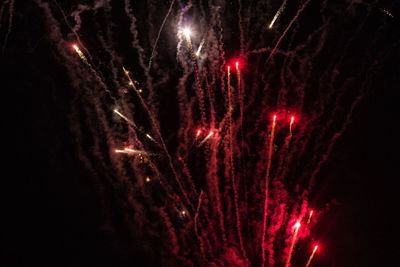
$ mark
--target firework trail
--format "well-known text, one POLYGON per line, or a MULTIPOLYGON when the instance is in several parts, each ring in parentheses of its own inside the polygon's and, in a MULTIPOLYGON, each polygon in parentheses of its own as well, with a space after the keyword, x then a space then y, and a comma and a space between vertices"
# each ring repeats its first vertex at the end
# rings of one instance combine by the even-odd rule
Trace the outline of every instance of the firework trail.
POLYGON ((318 247, 318 245, 315 245, 314 249, 308 260, 308 261, 305 267, 309 267, 316 251, 317 251, 318 247))
POLYGON ((191 40, 191 30, 188 28, 183 29, 183 31, 186 41, 188 45, 190 56, 192 61, 196 87, 196 93, 198 96, 199 104, 201 113, 202 123, 204 126, 206 122, 205 106, 204 105, 204 95, 199 78, 196 56, 194 52, 191 40))
POLYGON ((285 267, 289 267, 292 256, 293 251, 297 238, 298 233, 300 226, 301 226, 299 220, 295 225, 295 230, 290 247, 287 259, 285 266, 285 267))
MULTIPOLYGON (((169 165, 170 168, 174 175, 176 181, 178 185, 186 203, 191 205, 191 202, 190 202, 187 194, 183 187, 178 175, 172 162, 172 160, 171 156, 168 151, 164 141, 162 137, 161 132, 151 112, 148 108, 146 104, 133 82, 131 78, 128 70, 126 70, 123 66, 123 70, 130 83, 130 84, 135 91, 142 105, 146 111, 150 119, 151 123, 153 127, 156 131, 159 138, 160 138, 162 147, 168 159, 169 165)), ((157 143, 157 141, 148 134, 146 134, 146 138, 147 136, 152 141, 157 143)))
POLYGON ((137 128, 136 124, 121 113, 116 109, 113 110, 114 112, 115 113, 127 122, 132 126, 135 128, 137 128))
POLYGON ((159 38, 163 29, 168 17, 170 14, 172 10, 172 8, 175 2, 175 0, 172 0, 170 6, 166 15, 158 32, 155 42, 153 46, 153 48, 149 61, 148 67, 149 71, 151 69, 152 59, 153 59, 159 38))
POLYGON ((386 9, 380 8, 380 11, 387 15, 388 16, 393 19, 394 17, 394 15, 387 10, 386 9))
POLYGON ((88 61, 84 54, 83 53, 80 49, 76 44, 73 44, 73 47, 78 55, 84 63, 90 67, 91 67, 91 66, 88 61))
POLYGON ((280 15, 284 10, 286 5, 287 0, 284 0, 284 1, 278 10, 273 19, 269 25, 268 27, 270 30, 273 26, 275 22, 280 15))
POLYGON ((312 0, 307 0, 297 12, 296 14, 290 22, 288 26, 287 26, 285 30, 277 42, 275 46, 271 52, 265 63, 266 66, 270 60, 275 53, 277 49, 277 48, 282 40, 285 36, 287 32, 288 32, 292 25, 296 20, 301 13, 309 3, 312 0))
MULTIPOLYGON (((236 218, 236 222, 237 232, 242 253, 244 258, 246 259, 246 252, 243 243, 241 231, 240 214, 239 209, 237 184, 236 180, 234 164, 234 160, 233 156, 234 152, 233 141, 233 131, 232 110, 233 112, 232 103, 232 99, 230 81, 230 66, 228 66, 228 103, 229 111, 228 109, 229 123, 229 128, 230 156, 230 167, 231 173, 232 185, 234 192, 234 201, 236 218)), ((238 72, 238 63, 236 63, 236 69, 238 72)), ((240 85, 240 78, 238 78, 239 83, 240 85)), ((238 77, 240 77, 240 73, 239 71, 238 77)))
POLYGON ((242 145, 241 143, 242 147, 244 143, 244 132, 243 128, 244 114, 244 107, 243 102, 244 98, 244 94, 241 83, 241 75, 239 67, 239 62, 237 62, 235 63, 236 67, 237 79, 239 95, 240 114, 240 123, 241 131, 242 145))
POLYGON ((291 119, 289 129, 289 137, 293 136, 292 135, 292 128, 294 120, 294 116, 292 116, 291 119))
POLYGON ((205 35, 200 43, 198 48, 195 54, 197 58, 199 56, 202 48, 205 42, 206 35, 205 35))
POLYGON ((198 147, 202 146, 209 138, 211 138, 212 135, 213 137, 214 132, 212 131, 210 131, 208 135, 199 143, 198 147))
POLYGON ((204 243, 202 238, 199 234, 198 227, 198 221, 199 213, 201 205, 203 193, 203 191, 201 191, 199 197, 199 199, 195 215, 194 220, 194 227, 196 235, 200 243, 200 247, 202 254, 203 258, 207 261, 205 251, 204 243))
POLYGON ((309 215, 307 222, 307 226, 311 221, 311 219, 313 214, 313 210, 311 210, 309 214, 309 215))
POLYGON ((265 245, 266 235, 267 221, 268 201, 269 179, 271 165, 271 161, 273 149, 274 136, 275 132, 276 120, 277 116, 275 114, 273 117, 273 121, 271 129, 268 151, 267 165, 267 169, 265 179, 265 186, 264 207, 264 216, 263 225, 262 246, 262 258, 263 262, 262 266, 265 266, 266 259, 265 252, 265 245))

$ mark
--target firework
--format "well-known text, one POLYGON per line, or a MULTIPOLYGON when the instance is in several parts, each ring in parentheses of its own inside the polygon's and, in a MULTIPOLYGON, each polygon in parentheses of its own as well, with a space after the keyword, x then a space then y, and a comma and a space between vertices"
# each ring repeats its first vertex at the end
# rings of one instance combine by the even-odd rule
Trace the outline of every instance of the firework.
POLYGON ((240 107, 241 112, 240 114, 241 124, 243 120, 243 99, 241 89, 241 76, 239 66, 239 62, 237 62, 235 63, 236 67, 237 79, 239 95, 240 107))
POLYGON ((311 222, 311 218, 313 214, 313 210, 311 210, 309 214, 309 216, 307 221, 307 225, 311 222))
POLYGON ((132 121, 130 120, 116 109, 112 110, 119 116, 126 121, 131 125, 136 128, 137 128, 136 124, 132 121))
POLYGON ((196 134, 195 138, 197 139, 200 135, 202 131, 200 130, 202 129, 198 129, 196 132, 196 134))
POLYGON ((212 131, 210 131, 208 135, 200 142, 198 146, 200 147, 201 146, 210 138, 211 138, 211 136, 215 133, 212 131))
POLYGON ((91 65, 88 62, 87 58, 85 56, 78 46, 75 44, 73 44, 73 47, 78 55, 81 59, 86 65, 91 65))
POLYGON ((195 54, 197 57, 199 56, 202 48, 205 42, 205 37, 203 37, 202 41, 201 41, 199 46, 195 54))
MULTIPOLYGON (((256 5, 251 8, 239 1, 237 5, 177 1, 171 0, 165 7, 149 4, 150 10, 133 9, 129 0, 122 1, 117 9, 111 8, 107 0, 85 5, 63 5, 54 13, 51 1, 36 0, 43 10, 51 33, 51 43, 65 44, 65 40, 75 38, 77 44, 67 43, 70 53, 65 52, 65 45, 55 46, 62 63, 67 71, 75 89, 71 125, 76 136, 78 153, 93 174, 111 174, 106 177, 122 194, 118 196, 130 209, 144 208, 129 218, 131 225, 143 225, 151 221, 143 230, 166 229, 170 235, 161 235, 156 247, 162 263, 169 263, 172 256, 177 265, 222 266, 275 266, 275 261, 284 262, 288 267, 295 259, 301 222, 290 221, 291 214, 301 214, 302 225, 311 225, 313 212, 306 209, 311 197, 311 182, 330 153, 322 154, 324 161, 318 162, 319 154, 310 151, 323 152, 325 142, 333 136, 334 142, 343 131, 353 110, 352 97, 364 94, 365 86, 359 86, 359 92, 348 94, 346 86, 336 82, 336 73, 331 70, 345 69, 346 57, 357 38, 351 36, 338 42, 339 60, 319 56, 335 50, 328 49, 332 36, 330 32, 336 13, 330 13, 331 5, 310 4, 315 6, 300 20, 296 20, 311 0, 306 0, 293 11, 294 17, 288 18, 289 25, 278 25, 283 31, 270 31, 267 38, 259 38, 260 31, 275 28, 282 19, 289 1, 281 0, 281 5, 272 11, 269 18, 259 18, 264 5, 256 5), (274 114, 265 123, 265 115, 274 107, 280 115, 290 109, 297 112, 277 118, 274 114), (302 29, 310 14, 320 18, 311 29, 302 29), (131 23, 125 26, 127 20, 111 20, 122 7, 131 23), (335 128, 342 113, 350 114, 338 135, 335 128), (162 41, 167 29, 175 29, 173 23, 178 23, 178 34, 162 41), (224 21, 226 7, 233 8, 235 20, 224 21), (301 84, 310 85, 308 89, 320 93, 319 97, 309 97, 301 84), (307 127, 297 127, 299 113, 305 119, 307 127), (149 216, 158 212, 165 223, 161 224, 149 216), (315 69, 319 69, 320 81, 313 84, 315 69), (241 55, 227 65, 227 57, 235 54, 241 55), (201 31, 205 32, 200 42, 193 36, 201 31), (67 60, 71 53, 79 68, 67 60), (156 29, 142 25, 160 22, 156 29), (132 66, 131 72, 121 66, 121 62, 132 66), (131 50, 123 49, 130 40, 133 46, 131 50), (64 13, 61 9, 66 7, 72 10, 72 14, 64 13), (277 49, 286 37, 285 48, 277 49), (290 237, 284 238, 287 230, 291 228, 290 237), (118 44, 117 37, 122 37, 124 44, 118 44), (208 59, 202 60, 202 53, 207 53, 208 59), (277 125, 277 119, 283 122, 282 128, 277 125), (97 44, 93 48, 82 44, 97 44), (97 90, 99 84, 107 90, 97 90), (108 158, 109 151, 116 154, 108 158), (92 26, 86 22, 95 20, 92 26)), ((375 68, 367 69, 358 64, 360 79, 373 72, 375 68)), ((146 247, 152 248, 154 244, 143 234, 146 247)), ((344 82, 353 75, 346 73, 339 80, 344 82)), ((386 52, 380 52, 378 60, 373 62, 386 58, 386 52)), ((384 9, 382 17, 393 16, 384 9)), ((382 40, 375 39, 367 49, 382 40)), ((0 17, 6 4, 0 6, 0 17)), ((306 265, 309 266, 316 247, 306 265)), ((362 26, 353 33, 361 33, 362 26)))
POLYGON ((392 13, 385 9, 381 8, 380 7, 381 12, 382 12, 391 18, 394 18, 394 15, 392 13))
POLYGON ((129 152, 125 150, 117 149, 114 151, 117 153, 128 154, 129 152))
POLYGON ((261 266, 265 266, 265 259, 266 261, 265 254, 265 242, 266 236, 267 220, 268 200, 268 199, 269 177, 271 164, 271 160, 273 149, 273 145, 275 129, 276 123, 277 115, 273 115, 273 121, 271 129, 269 145, 267 164, 267 168, 265 182, 265 187, 264 208, 264 213, 263 228, 262 249, 262 253, 263 265, 261 266))
POLYGON ((292 135, 292 129, 293 123, 295 119, 295 117, 293 116, 291 116, 290 124, 289 129, 289 133, 291 137, 292 135))
POLYGON ((299 221, 297 221, 294 227, 295 229, 295 231, 292 240, 288 255, 287 260, 285 266, 286 267, 288 267, 290 264, 291 259, 293 251, 295 244, 295 243, 297 239, 298 232, 301 225, 299 221))
POLYGON ((308 260, 308 261, 305 267, 309 267, 316 251, 317 251, 318 247, 318 245, 315 245, 314 249, 308 260))
POLYGON ((287 0, 284 0, 284 1, 278 10, 273 19, 269 25, 268 27, 270 30, 273 26, 275 22, 280 15, 283 11, 285 8, 287 0))
POLYGON ((145 135, 148 139, 157 144, 159 143, 149 134, 147 132, 145 135))
POLYGON ((124 148, 124 150, 130 153, 137 154, 147 154, 143 151, 137 150, 128 148, 124 148))
POLYGON ((191 33, 192 35, 191 29, 187 27, 188 28, 184 28, 182 32, 187 42, 191 59, 192 61, 195 80, 195 84, 196 92, 199 102, 199 106, 201 114, 202 124, 205 125, 206 118, 204 100, 204 95, 199 78, 198 72, 197 61, 196 56, 194 52, 191 40, 191 33))

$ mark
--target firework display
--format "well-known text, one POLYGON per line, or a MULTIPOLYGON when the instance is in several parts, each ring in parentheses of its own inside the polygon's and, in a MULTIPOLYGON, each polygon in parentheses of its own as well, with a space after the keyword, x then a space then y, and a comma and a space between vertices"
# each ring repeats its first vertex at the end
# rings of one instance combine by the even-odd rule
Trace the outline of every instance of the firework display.
MULTIPOLYGON (((143 244, 143 248, 161 266, 304 266, 300 253, 309 259, 305 266, 317 266, 322 255, 314 256, 318 248, 316 244, 310 256, 307 245, 317 239, 324 242, 313 229, 324 214, 325 203, 316 201, 315 189, 321 181, 320 170, 335 148, 335 144, 350 124, 355 112, 365 95, 382 60, 389 55, 390 49, 375 51, 373 46, 384 42, 380 36, 384 26, 379 26, 369 42, 359 51, 357 36, 362 33, 372 11, 368 10, 357 17, 358 21, 342 31, 330 29, 332 24, 348 25, 339 20, 337 11, 329 1, 292 3, 288 1, 199 1, 110 1, 57 1, 36 0, 59 62, 69 77, 74 98, 70 106, 70 126, 79 159, 94 178, 93 183, 111 193, 103 197, 118 208, 122 223, 118 226, 130 233, 127 239, 143 244), (350 64, 352 55, 363 59, 362 64, 350 64)), ((374 7, 385 21, 395 17, 386 9, 374 7)), ((350 2, 342 10, 348 10, 355 4, 350 2)))

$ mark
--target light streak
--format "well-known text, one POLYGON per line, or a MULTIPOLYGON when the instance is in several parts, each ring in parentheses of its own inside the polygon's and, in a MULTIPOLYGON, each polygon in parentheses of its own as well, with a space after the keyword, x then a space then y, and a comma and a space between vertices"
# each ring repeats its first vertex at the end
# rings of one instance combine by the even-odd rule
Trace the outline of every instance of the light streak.
POLYGON ((190 36, 191 36, 191 32, 190 28, 184 28, 182 32, 184 35, 188 44, 189 51, 193 66, 194 75, 195 77, 196 93, 198 97, 199 101, 199 106, 201 113, 201 117, 203 125, 205 124, 206 116, 205 112, 204 99, 203 91, 201 87, 201 83, 199 79, 198 71, 197 62, 196 56, 194 52, 190 36))
POLYGON ((313 210, 311 210, 309 216, 309 217, 307 221, 307 225, 310 223, 312 215, 313 215, 313 210))
POLYGON ((202 140, 198 146, 200 147, 202 145, 215 133, 213 131, 209 131, 211 132, 202 140))
POLYGON ((87 60, 87 59, 83 53, 80 49, 76 44, 73 44, 73 47, 78 55, 85 64, 90 66, 90 65, 87 60))
POLYGON ((295 231, 294 234, 289 251, 287 260, 285 266, 286 267, 288 267, 290 263, 293 251, 297 237, 299 229, 301 225, 299 221, 297 221, 294 227, 295 227, 295 231))
POLYGON ((197 57, 199 56, 202 48, 205 42, 205 38, 204 36, 195 54, 197 57))
POLYGON ((242 125, 243 117, 243 105, 241 89, 241 78, 239 66, 239 62, 238 61, 234 64, 236 65, 236 69, 237 77, 238 87, 240 102, 240 110, 241 108, 240 116, 241 122, 240 122, 242 125))
POLYGON ((292 135, 292 129, 293 123, 295 119, 295 117, 293 116, 291 116, 290 127, 289 125, 290 138, 292 135))
POLYGON ((146 137, 152 141, 158 144, 156 141, 150 134, 146 133, 146 137))
POLYGON ((284 1, 278 10, 274 17, 269 26, 269 28, 270 30, 273 26, 275 22, 280 15, 283 11, 286 5, 287 0, 284 0, 284 1))
POLYGON ((138 154, 147 154, 143 151, 138 150, 127 148, 125 148, 124 150, 131 153, 138 154))
POLYGON ((317 251, 318 247, 318 245, 315 245, 314 249, 311 255, 310 256, 308 261, 305 267, 309 267, 316 251, 317 251))
POLYGON ((243 94, 241 86, 241 75, 239 67, 239 63, 238 61, 234 64, 236 65, 236 69, 238 86, 239 96, 240 114, 240 127, 241 132, 242 144, 244 143, 243 137, 244 139, 243 123, 244 113, 243 98, 243 94))
POLYGON ((201 129, 198 129, 196 133, 196 140, 198 138, 201 133, 201 129))
POLYGON ((115 152, 118 153, 128 154, 128 151, 117 149, 116 148, 115 152))
POLYGON ((271 165, 271 160, 273 149, 273 145, 274 135, 276 123, 277 115, 273 115, 273 122, 272 124, 270 137, 269 146, 268 156, 267 169, 265 181, 265 189, 264 210, 263 230, 262 247, 262 251, 263 265, 261 266, 265 266, 265 259, 266 261, 265 254, 265 242, 266 236, 267 220, 268 200, 269 181, 269 177, 271 165))
POLYGON ((133 126, 133 127, 137 128, 137 127, 134 122, 130 120, 116 109, 112 110, 123 119, 133 126))

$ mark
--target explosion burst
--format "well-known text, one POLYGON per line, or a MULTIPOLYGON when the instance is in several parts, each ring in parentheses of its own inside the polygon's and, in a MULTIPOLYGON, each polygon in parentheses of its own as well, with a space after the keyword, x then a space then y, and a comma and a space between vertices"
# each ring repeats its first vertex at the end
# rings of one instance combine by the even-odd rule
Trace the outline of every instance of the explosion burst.
MULTIPOLYGON (((60 61, 70 78, 75 97, 71 105, 71 125, 80 158, 101 187, 111 186, 114 193, 102 197, 114 199, 122 213, 112 214, 123 223, 112 226, 126 228, 130 239, 141 244, 155 266, 289 266, 296 258, 296 248, 303 244, 298 240, 311 238, 309 232, 300 230, 303 219, 310 228, 317 220, 316 215, 310 225, 313 210, 307 215, 321 165, 327 161, 337 139, 344 133, 358 105, 371 85, 371 80, 393 47, 386 43, 386 50, 374 52, 375 45, 385 43, 381 36, 385 26, 377 26, 377 33, 361 51, 355 51, 357 36, 362 34, 370 18, 370 13, 361 13, 357 18, 359 23, 353 23, 344 31, 331 29, 333 24, 348 25, 339 20, 337 8, 326 1, 317 4, 307 0, 300 7, 285 0, 273 18, 268 12, 272 7, 264 1, 253 1, 245 6, 240 0, 237 8, 223 1, 211 3, 176 1, 161 4, 151 1, 143 5, 126 0, 118 4, 107 1, 78 5, 66 3, 58 7, 50 1, 36 0, 37 5, 45 15, 50 41, 59 44, 56 48, 60 61), (264 36, 265 25, 273 26, 284 9, 291 17, 278 19, 285 30, 268 32, 269 36, 264 36), (353 56, 364 61, 351 68, 346 66, 353 56), (307 28, 301 28, 311 21, 310 17, 319 17, 318 22, 307 28), (65 16, 60 15, 59 8, 64 12, 74 10, 65 16), (71 53, 71 44, 79 57, 71 53), (156 21, 161 28, 152 28, 156 21), (334 46, 330 40, 338 38, 334 46), (200 32, 207 33, 202 36, 195 36, 200 32)), ((353 3, 342 7, 351 17, 353 3)), ((316 250, 316 246, 308 261, 309 266, 316 250)))

